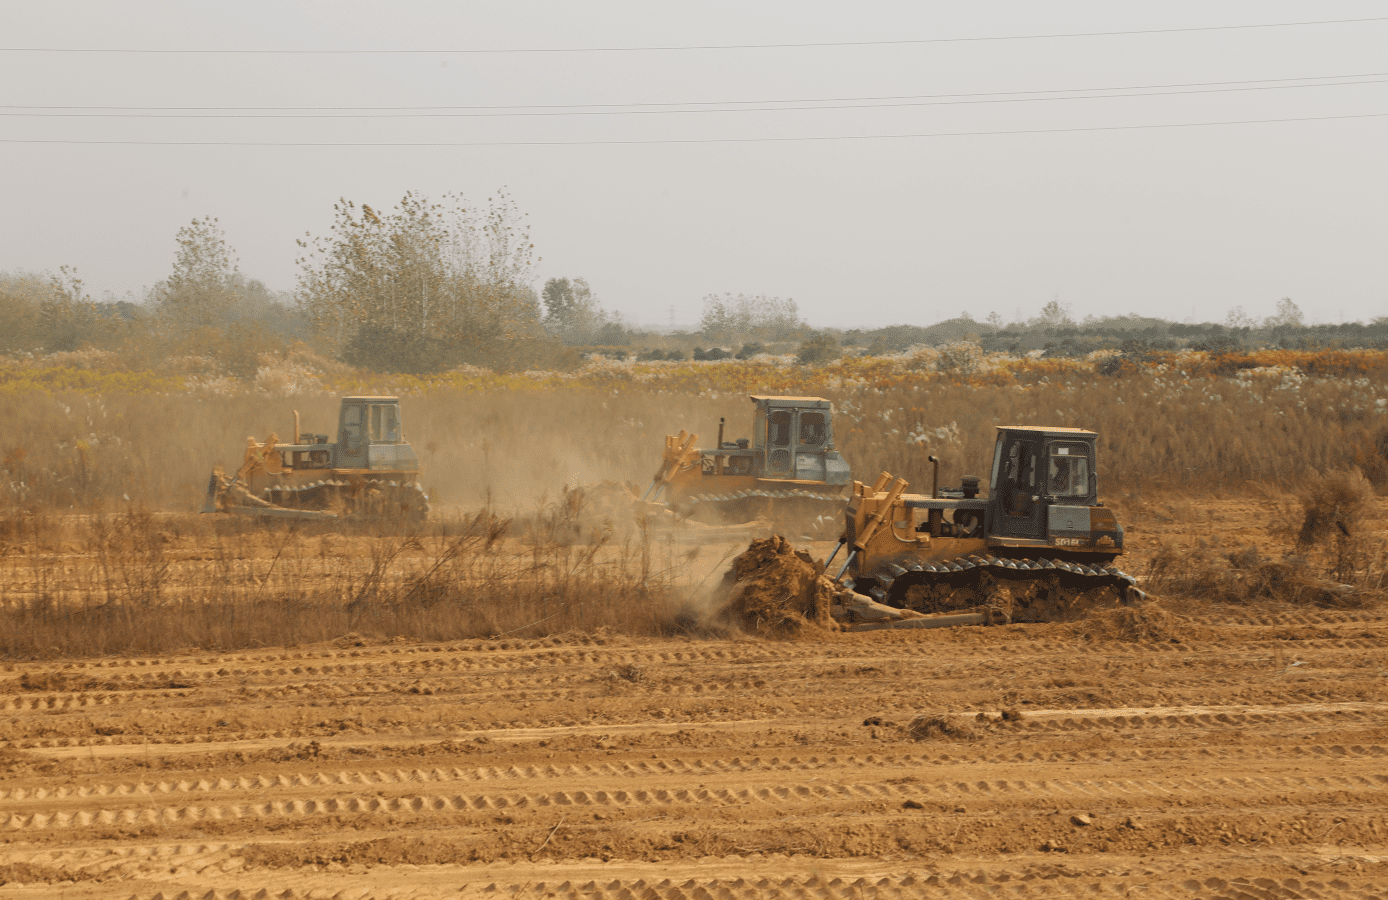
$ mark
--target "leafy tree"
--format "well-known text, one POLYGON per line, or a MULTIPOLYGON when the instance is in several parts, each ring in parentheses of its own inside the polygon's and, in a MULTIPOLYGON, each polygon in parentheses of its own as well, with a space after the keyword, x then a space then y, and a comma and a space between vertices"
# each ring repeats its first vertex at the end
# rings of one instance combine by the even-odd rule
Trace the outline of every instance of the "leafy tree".
POLYGON ((700 324, 702 333, 716 343, 728 343, 753 337, 764 341, 789 340, 806 329, 793 299, 776 297, 725 294, 721 296, 710 294, 704 298, 704 310, 700 324))
POLYGON ((1235 306, 1229 312, 1226 317, 1224 324, 1226 328, 1249 328, 1256 327, 1256 321, 1245 312, 1242 306, 1235 306))
POLYGON ((75 269, 62 266, 59 275, 50 277, 49 290, 40 302, 38 316, 38 329, 44 348, 49 351, 68 351, 75 350, 99 337, 102 323, 96 305, 87 294, 83 280, 78 276, 75 269))
POLYGON ((1043 307, 1039 316, 1030 323, 1046 330, 1072 329, 1076 327, 1076 323, 1070 313, 1069 307, 1054 299, 1043 307))
POLYGON ((1298 305, 1289 298, 1284 298, 1278 302, 1277 313, 1266 321, 1265 326, 1271 328, 1301 328, 1304 324, 1304 316, 1298 305))
POLYGON ((538 299, 529 284, 534 254, 527 223, 507 194, 499 192, 484 209, 469 208, 458 195, 448 194, 441 205, 409 192, 389 214, 343 200, 335 205, 335 219, 328 237, 299 241, 306 252, 301 259, 297 295, 300 307, 321 337, 349 362, 402 371, 425 371, 463 363, 503 365, 533 363, 518 351, 541 338, 538 299))
POLYGON ((545 311, 544 324, 547 330, 569 343, 613 343, 621 340, 625 332, 618 317, 603 310, 596 296, 584 278, 550 278, 540 293, 545 311))
POLYGON ((837 359, 842 355, 842 349, 838 342, 830 334, 819 334, 802 343, 797 351, 797 362, 801 365, 815 366, 824 364, 837 359))
POLYGON ((229 319, 238 299, 237 284, 240 276, 233 252, 216 218, 202 217, 181 228, 176 235, 177 246, 172 274, 155 287, 153 294, 159 313, 178 328, 187 331, 200 327, 217 326, 229 319))
POLYGON ((49 285, 41 276, 22 272, 12 273, 0 272, 0 321, 6 326, 0 329, 0 351, 27 350, 39 344, 38 317, 39 304, 49 291, 49 285))

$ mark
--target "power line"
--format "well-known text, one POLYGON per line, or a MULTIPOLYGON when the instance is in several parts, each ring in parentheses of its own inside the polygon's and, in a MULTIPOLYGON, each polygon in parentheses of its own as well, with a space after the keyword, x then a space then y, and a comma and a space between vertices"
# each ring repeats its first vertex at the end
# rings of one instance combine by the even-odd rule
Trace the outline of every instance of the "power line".
POLYGON ((1270 84, 1285 82, 1304 82, 1386 77, 1388 72, 1372 72, 1331 75, 1225 81, 1053 89, 908 95, 890 95, 855 97, 758 99, 750 100, 642 102, 620 103, 485 105, 462 106, 281 106, 180 107, 81 105, 30 105, 0 104, 0 109, 54 109, 134 111, 138 110, 175 111, 240 111, 259 110, 282 111, 312 110, 345 111, 351 110, 380 111, 579 109, 617 107, 629 108, 782 103, 855 102, 927 99, 943 99, 1044 94, 1078 93, 1094 91, 1149 90, 1270 84))
POLYGON ((257 107, 82 107, 0 106, 0 110, 26 110, 21 112, 0 111, 0 117, 57 118, 197 119, 464 118, 649 115, 861 109, 1041 102, 1189 95, 1346 86, 1384 83, 1388 73, 1373 73, 1385 77, 1298 84, 1266 84, 1289 79, 1269 79, 1258 82, 1208 83, 1243 86, 1203 87, 1175 90, 1161 90, 1151 87, 1073 89, 1068 91, 996 92, 986 94, 940 95, 850 99, 742 101, 730 101, 726 108, 707 108, 719 105, 705 102, 691 103, 630 104, 631 108, 618 108, 621 104, 591 105, 487 107, 294 107, 264 108, 268 112, 243 112, 257 107), (331 112, 288 112, 295 109, 325 109, 331 112), (772 106, 740 105, 754 102, 780 104, 772 106), (682 109, 672 107, 695 105, 706 108, 682 109), (488 110, 467 113, 456 110, 488 110), (1039 96, 1008 96, 1029 93, 1039 96))
POLYGON ((782 49, 890 46, 1131 36, 1266 29, 1366 23, 1388 21, 1388 16, 1363 18, 1169 28, 1017 35, 854 41, 756 44, 551 48, 441 49, 217 49, 14 47, 0 48, 0 52, 27 53, 181 54, 254 55, 398 55, 596 53, 782 49))
POLYGON ((805 137, 661 139, 639 140, 396 142, 277 142, 255 141, 181 141, 26 139, 0 138, 0 143, 20 144, 169 146, 286 147, 374 147, 385 148, 557 146, 669 145, 785 143, 944 138, 950 137, 1026 135, 1124 131, 1366 119, 1388 117, 1388 113, 1370 113, 1325 116, 1195 122, 1061 128, 891 134, 809 136, 805 137))

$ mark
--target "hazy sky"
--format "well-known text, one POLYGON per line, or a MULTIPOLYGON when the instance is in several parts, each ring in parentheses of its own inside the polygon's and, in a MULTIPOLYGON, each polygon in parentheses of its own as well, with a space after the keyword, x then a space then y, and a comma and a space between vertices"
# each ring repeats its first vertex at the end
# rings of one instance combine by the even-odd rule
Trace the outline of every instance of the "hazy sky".
POLYGON ((389 208, 409 189, 435 197, 454 190, 480 202, 505 185, 529 219, 540 260, 535 278, 585 276, 605 305, 641 325, 695 324, 707 293, 789 295, 813 325, 929 324, 962 313, 1030 317, 1056 298, 1080 316, 1135 313, 1220 322, 1235 305, 1260 318, 1288 295, 1316 322, 1388 316, 1388 20, 1253 28, 1222 27, 1388 17, 1382 2, 948 3, 74 3, 0 2, 0 271, 77 268, 95 293, 137 291, 169 274, 177 229, 195 216, 218 216, 246 274, 282 291, 294 288, 298 236, 326 233, 338 197, 389 208), (422 53, 181 53, 22 52, 18 48, 210 51, 292 50, 455 51, 422 53))

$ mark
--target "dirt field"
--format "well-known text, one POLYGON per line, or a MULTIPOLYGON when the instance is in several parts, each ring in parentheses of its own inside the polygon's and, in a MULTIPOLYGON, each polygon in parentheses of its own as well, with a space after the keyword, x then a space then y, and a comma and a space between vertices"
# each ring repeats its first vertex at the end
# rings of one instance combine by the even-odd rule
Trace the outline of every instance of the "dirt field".
MULTIPOLYGON (((631 637, 607 633, 433 643, 352 638, 290 649, 9 663, 0 676, 0 898, 403 897, 709 898, 1034 897, 1313 898, 1388 897, 1388 611, 1260 605, 1236 608, 1182 606, 1057 624, 813 636, 792 641, 631 637)), ((1232 523, 1273 520, 1254 502, 1214 506, 1183 539, 1193 545, 1227 533, 1230 546, 1267 535, 1232 533, 1232 523)), ((1162 506, 1127 514, 1135 543, 1164 526, 1162 506)))

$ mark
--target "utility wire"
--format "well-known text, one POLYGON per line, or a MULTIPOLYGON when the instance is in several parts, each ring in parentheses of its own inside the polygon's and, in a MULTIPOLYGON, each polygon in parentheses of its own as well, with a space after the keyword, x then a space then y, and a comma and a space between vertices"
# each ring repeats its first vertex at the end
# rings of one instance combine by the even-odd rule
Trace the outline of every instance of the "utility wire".
POLYGON ((17 144, 175 146, 279 147, 474 147, 664 145, 787 143, 940 138, 950 137, 1082 133, 1283 123, 1367 119, 1388 117, 1388 112, 1342 115, 1217 121, 1061 128, 889 134, 754 138, 719 138, 620 140, 408 142, 279 142, 257 141, 186 141, 23 139, 0 138, 0 143, 17 144))
POLYGON ((14 47, 0 48, 0 52, 22 53, 121 54, 318 55, 511 54, 650 52, 894 46, 981 42, 1014 41, 1191 33, 1368 23, 1388 21, 1388 17, 1365 17, 1361 18, 1172 28, 971 37, 792 43, 623 47, 452 49, 190 49, 134 48, 14 47))
POLYGON ((819 105, 741 106, 726 108, 670 109, 581 109, 576 107, 545 111, 524 110, 476 112, 381 111, 316 113, 183 112, 162 110, 153 112, 112 111, 92 112, 22 112, 0 111, 0 117, 55 118, 160 119, 171 120, 200 119, 384 119, 411 118, 478 118, 714 114, 759 112, 873 109, 1042 102, 1172 96, 1346 86, 1384 83, 1388 78, 1308 84, 1268 85, 1180 90, 1148 90, 1120 93, 1092 93, 1073 96, 1043 96, 954 100, 932 99, 867 102, 805 101, 819 105))
POLYGON ((1388 71, 1334 75, 1291 77, 1247 80, 1053 89, 935 94, 813 98, 795 98, 746 100, 565 104, 544 104, 449 106, 241 106, 213 107, 70 105, 32 105, 0 104, 0 109, 31 110, 168 111, 216 112, 253 111, 426 111, 507 110, 548 110, 626 108, 651 108, 803 103, 849 103, 886 101, 1000 97, 1116 91, 1137 91, 1273 84, 1285 82, 1328 82, 1332 84, 1349 83, 1342 79, 1367 79, 1388 77, 1388 71))

